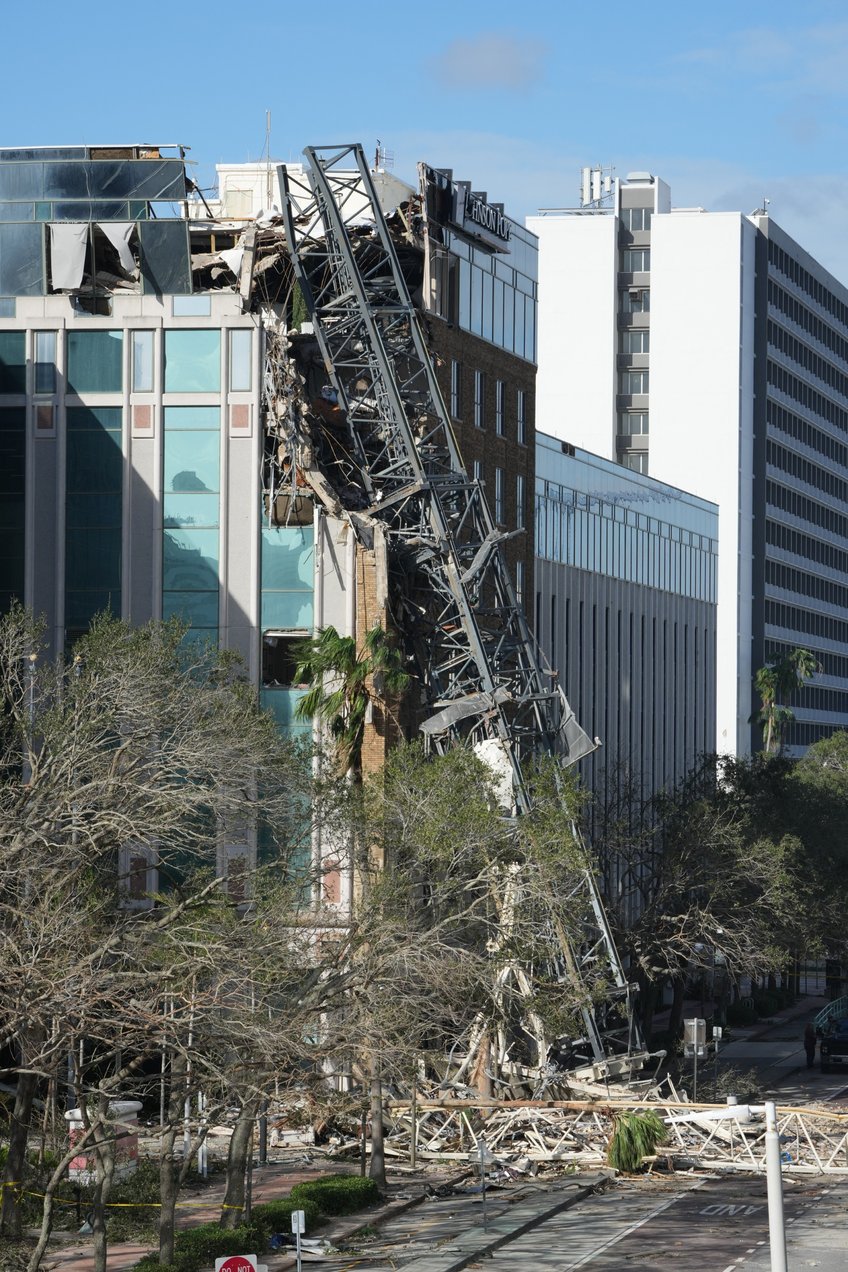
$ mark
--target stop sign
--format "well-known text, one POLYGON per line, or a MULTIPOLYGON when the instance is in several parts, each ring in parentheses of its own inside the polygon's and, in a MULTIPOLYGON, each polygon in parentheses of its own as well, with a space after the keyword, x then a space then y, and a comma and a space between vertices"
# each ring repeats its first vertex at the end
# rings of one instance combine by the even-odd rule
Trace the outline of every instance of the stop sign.
POLYGON ((220 1258, 215 1261, 215 1272, 257 1272, 257 1255, 232 1255, 224 1258, 220 1258))

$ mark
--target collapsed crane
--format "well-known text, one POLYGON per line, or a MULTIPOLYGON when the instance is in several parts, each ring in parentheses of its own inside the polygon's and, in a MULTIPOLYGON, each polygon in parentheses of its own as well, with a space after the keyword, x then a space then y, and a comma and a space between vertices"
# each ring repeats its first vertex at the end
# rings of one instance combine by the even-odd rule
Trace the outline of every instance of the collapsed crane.
MULTIPOLYGON (((356 508, 347 500, 346 515, 364 542, 383 534, 398 590, 399 620, 415 660, 429 714, 420 726, 430 745, 443 752, 461 738, 510 775, 514 815, 528 812, 533 801, 524 770, 532 755, 544 751, 570 766, 595 748, 572 712, 555 672, 544 664, 514 590, 502 546, 509 536, 494 524, 482 486, 465 470, 413 301, 361 145, 306 148, 304 173, 282 166, 279 170, 288 253, 346 432, 346 470, 331 483, 330 500, 343 488, 356 490, 356 508)), ((580 992, 582 1017, 595 1075, 604 1078, 638 1069, 646 1056, 630 1000, 631 988, 620 960, 583 843, 584 864, 574 900, 593 917, 580 947, 564 949, 564 972, 580 992), (593 1006, 584 974, 600 965, 625 1021, 606 1022, 593 1006)))

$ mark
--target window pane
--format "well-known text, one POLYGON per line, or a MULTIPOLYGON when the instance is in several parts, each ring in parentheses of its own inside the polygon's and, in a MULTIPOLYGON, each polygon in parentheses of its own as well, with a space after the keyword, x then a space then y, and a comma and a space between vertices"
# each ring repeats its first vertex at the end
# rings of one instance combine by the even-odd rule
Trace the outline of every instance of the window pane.
POLYGON ((220 388, 220 333, 216 330, 167 330, 165 334, 165 392, 218 392, 220 388))
POLYGON ((0 294, 7 296, 32 295, 44 294, 43 246, 44 242, 43 226, 40 222, 0 224, 0 294))
POLYGON ((207 295, 181 295, 172 297, 172 316, 211 316, 211 298, 207 295))
POLYGON ((199 406, 195 407, 165 407, 165 426, 167 430, 186 430, 197 429, 204 430, 213 429, 218 430, 220 426, 220 408, 216 406, 199 406))
POLYGON ((186 294, 191 292, 191 274, 187 223, 183 221, 150 220, 139 223, 143 287, 145 294, 186 294))
POLYGON ((210 493, 219 491, 219 468, 220 436, 217 431, 199 431, 169 434, 166 425, 164 465, 164 491, 186 494, 190 492, 210 493))
POLYGON ((35 393, 52 394, 55 390, 56 332, 35 332, 35 393))
POLYGON ((74 393, 102 392, 119 393, 122 389, 122 333, 113 331, 69 331, 68 336, 68 391, 74 393))
POLYGON ((26 392, 25 332, 21 331, 1 331, 0 336, 0 393, 11 393, 22 394, 26 392))
POLYGON ((313 586, 313 531, 311 527, 264 528, 262 532, 262 590, 311 590, 313 586))
POLYGON ((217 494, 191 493, 165 493, 164 498, 164 527, 217 526, 219 514, 219 499, 217 494))
POLYGON ((163 587, 170 591, 211 591, 218 588, 219 533, 217 529, 165 529, 163 537, 163 587))
POLYGON ((262 595, 261 622, 263 630, 274 629, 282 630, 291 629, 311 629, 313 625, 313 595, 311 591, 288 592, 264 591, 262 595))
POLYGON ((154 331, 149 331, 133 331, 132 336, 132 389, 136 392, 153 392, 153 375, 154 331))
POLYGON ((218 590, 205 592, 198 591, 163 592, 163 618, 178 616, 193 627, 217 629, 218 622, 218 590))
POLYGON ((230 333, 230 389, 234 391, 249 391, 252 386, 252 334, 250 330, 232 329, 230 333))

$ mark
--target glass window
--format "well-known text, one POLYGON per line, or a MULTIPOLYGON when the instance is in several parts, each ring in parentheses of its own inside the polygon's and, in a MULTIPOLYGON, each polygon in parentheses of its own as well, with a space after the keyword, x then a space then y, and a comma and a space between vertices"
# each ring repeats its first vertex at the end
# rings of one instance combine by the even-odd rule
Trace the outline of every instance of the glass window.
POLYGON ((505 470, 501 467, 495 467, 495 504, 494 513, 495 521, 501 524, 505 522, 505 470))
POLYGON ((35 393, 40 394, 51 394, 55 393, 56 331, 35 332, 35 393))
POLYGON ((220 331, 212 329, 198 329, 178 330, 165 330, 165 357, 164 387, 166 392, 185 393, 220 392, 220 331))
POLYGON ((475 266, 471 267, 471 300, 470 329, 472 333, 481 336, 482 330, 483 286, 483 275, 482 270, 475 266))
POLYGON ((633 451, 631 452, 625 452, 621 455, 620 460, 623 466, 633 471, 646 474, 648 473, 648 455, 647 451, 639 452, 633 451))
POLYGON ((633 288, 622 293, 622 311, 626 313, 650 312, 650 291, 646 288, 633 288))
POLYGON ((26 390, 25 332, 21 331, 0 331, 0 393, 13 394, 24 394, 26 390))
POLYGON ((479 482, 483 482, 483 464, 480 459, 473 460, 472 474, 475 481, 479 482))
POLYGON ((153 378, 154 340, 155 333, 151 330, 140 330, 132 332, 132 388, 134 392, 152 392, 154 387, 153 378))
POLYGON ((72 331, 68 331, 68 370, 67 375, 68 391, 72 393, 120 393, 123 385, 122 367, 123 341, 121 331, 72 331))
POLYGON ((619 415, 618 432, 623 435, 647 435, 649 431, 649 412, 627 412, 619 415))
POLYGON ((518 390, 517 395, 517 439, 519 444, 523 445, 527 444, 526 400, 526 392, 523 390, 518 390))
POLYGON ((16 315, 16 302, 14 297, 0 297, 0 318, 14 318, 16 315))
POLYGON ((631 231, 644 231, 650 229, 652 216, 652 209, 648 208, 624 208, 621 212, 621 220, 624 227, 631 231))
POLYGON ((180 295, 172 297, 172 315, 176 317, 183 316, 202 317, 211 315, 211 297, 207 295, 180 295))
POLYGON ((217 493, 219 489, 220 434, 216 431, 204 431, 182 432, 176 431, 166 436, 164 464, 165 491, 183 494, 194 493, 217 493))
POLYGON ((525 477, 521 474, 516 474, 516 516, 515 523, 516 527, 520 529, 525 527, 525 477))
POLYGON ((142 221, 139 225, 141 252, 141 269, 144 294, 169 295, 191 293, 191 273, 187 221, 163 220, 142 221))
POLYGON ((249 391, 252 386, 252 332, 248 329, 231 329, 229 335, 230 381, 230 390, 235 391, 249 391))
POLYGON ((474 375, 474 421, 475 427, 482 429, 485 425, 485 373, 480 370, 475 370, 474 375))
POLYGON ((645 328, 632 328, 622 332, 622 352, 633 354, 648 354, 650 347, 650 331, 645 328))
POLYGON ((626 249, 622 254, 622 269, 626 272, 648 272, 650 269, 650 248, 642 248, 626 249))
POLYGON ((190 639, 215 641, 217 637, 219 597, 219 567, 220 409, 216 407, 167 407, 164 412, 163 598, 163 617, 178 616, 191 627, 190 639))
POLYGON ((461 363, 456 360, 451 360, 451 367, 450 398, 450 412, 452 417, 456 419, 461 417, 462 402, 461 401, 461 363))
POLYGON ((630 370, 621 372, 620 379, 620 392, 624 394, 647 394, 649 390, 649 372, 645 370, 630 370))
POLYGON ((525 566, 523 561, 519 560, 516 563, 516 571, 515 575, 516 587, 516 598, 519 604, 523 604, 525 585, 525 566))
POLYGON ((14 598, 24 601, 25 529, 26 410, 22 407, 0 409, 0 502, 2 531, 0 535, 0 613, 7 612, 14 598))
POLYGON ((496 430, 497 435, 503 436, 505 432, 505 382, 497 379, 495 400, 496 410, 495 418, 496 430))
POLYGON ((123 465, 122 444, 122 410, 114 407, 81 407, 67 410, 65 573, 66 639, 70 640, 86 629, 96 613, 106 609, 120 615, 121 604, 122 506, 123 465))

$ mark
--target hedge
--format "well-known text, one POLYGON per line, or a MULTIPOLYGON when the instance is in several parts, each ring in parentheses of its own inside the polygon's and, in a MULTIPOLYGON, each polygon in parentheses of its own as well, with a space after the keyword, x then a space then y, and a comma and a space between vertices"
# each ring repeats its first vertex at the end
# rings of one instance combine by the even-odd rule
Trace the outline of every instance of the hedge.
POLYGON ((301 1204, 307 1201, 314 1202, 325 1215, 346 1215, 379 1201, 380 1195, 376 1183, 371 1178, 347 1174, 333 1174, 296 1184, 291 1189, 291 1201, 301 1204))
POLYGON ((292 1196, 259 1204, 252 1207, 251 1217, 253 1222, 261 1226, 268 1233, 291 1233, 291 1216, 294 1211, 304 1210, 306 1232, 310 1232, 322 1216, 321 1207, 313 1200, 295 1200, 292 1196))
MULTIPOLYGON (((267 1247, 267 1233, 263 1225, 256 1223, 246 1224, 233 1229, 223 1229, 214 1222, 176 1232, 173 1264, 166 1266, 174 1272, 196 1272, 213 1264, 217 1258, 232 1254, 247 1253, 263 1253, 267 1247)), ((154 1253, 141 1260, 136 1268, 165 1271, 165 1265, 160 1265, 157 1257, 154 1253)))

